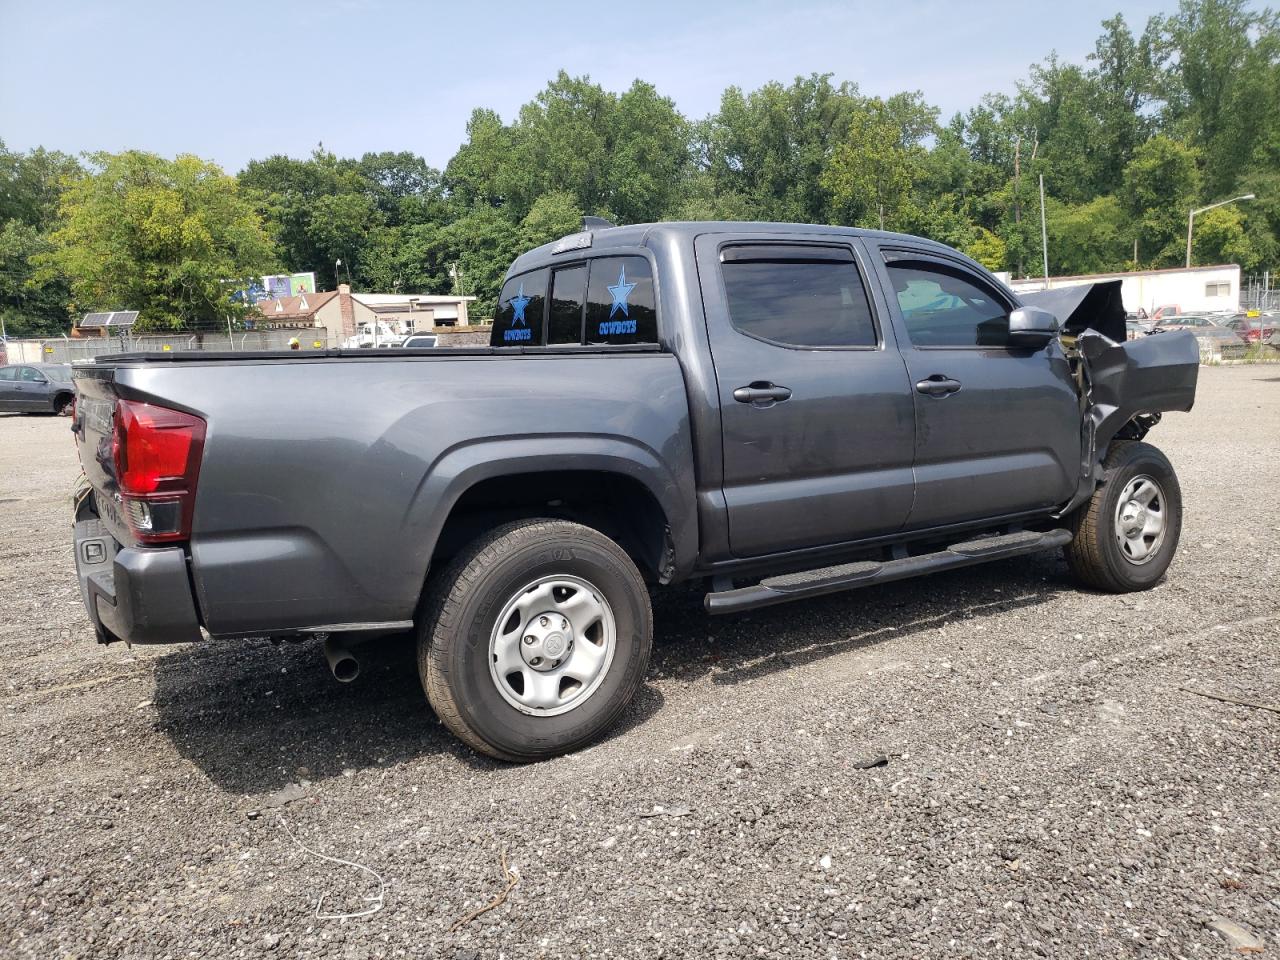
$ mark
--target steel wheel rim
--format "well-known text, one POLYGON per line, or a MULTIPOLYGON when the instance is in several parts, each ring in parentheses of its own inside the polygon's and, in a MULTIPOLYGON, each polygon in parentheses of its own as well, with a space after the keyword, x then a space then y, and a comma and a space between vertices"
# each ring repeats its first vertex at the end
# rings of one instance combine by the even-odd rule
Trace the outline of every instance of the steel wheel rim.
POLYGON ((1149 562, 1159 551, 1164 542, 1167 529, 1166 504, 1163 489, 1157 481, 1146 475, 1140 475, 1131 479, 1123 489, 1115 510, 1114 534, 1121 553, 1128 562, 1138 566, 1149 562))
POLYGON ((530 582, 507 600, 494 623, 489 646, 489 673, 499 693, 515 709, 533 716, 556 716, 583 705, 598 689, 609 670, 617 645, 617 630, 612 610, 603 593, 589 581, 570 575, 549 575, 530 582))

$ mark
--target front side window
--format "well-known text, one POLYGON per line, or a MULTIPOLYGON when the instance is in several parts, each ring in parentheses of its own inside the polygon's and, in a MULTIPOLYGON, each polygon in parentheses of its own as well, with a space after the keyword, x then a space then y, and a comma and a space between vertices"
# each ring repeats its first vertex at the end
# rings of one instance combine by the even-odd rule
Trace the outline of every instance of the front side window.
POLYGON ((749 248, 729 248, 722 256, 722 270, 732 326, 744 334, 781 345, 812 348, 829 347, 874 347, 877 343, 876 330, 866 292, 852 255, 845 250, 821 248, 808 256, 796 249, 761 247, 758 252, 749 248))
POLYGON ((547 271, 543 269, 512 277, 503 285, 491 335, 491 346, 529 346, 542 344, 547 280, 547 271))
POLYGON ((927 347, 1002 347, 1008 345, 1008 309, 990 289, 967 277, 958 269, 922 261, 897 261, 886 264, 912 345, 927 347))
POLYGON ((649 262, 643 257, 635 256, 597 258, 591 261, 585 321, 585 342, 589 344, 629 344, 658 342, 654 284, 649 262))
POLYGON ((21 380, 28 382, 37 382, 44 379, 44 375, 34 368, 30 367, 23 367, 21 373, 21 380))

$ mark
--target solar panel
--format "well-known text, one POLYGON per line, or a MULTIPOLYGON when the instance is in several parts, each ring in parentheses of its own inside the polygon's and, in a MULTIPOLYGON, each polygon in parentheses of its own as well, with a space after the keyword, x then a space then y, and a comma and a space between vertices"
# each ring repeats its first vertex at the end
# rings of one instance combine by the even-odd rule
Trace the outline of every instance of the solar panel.
POLYGON ((88 313, 83 318, 80 324, 83 327, 102 327, 110 318, 112 313, 88 313))
POLYGON ((131 327, 136 321, 140 311, 117 311, 108 315, 108 318, 103 325, 107 327, 131 327))

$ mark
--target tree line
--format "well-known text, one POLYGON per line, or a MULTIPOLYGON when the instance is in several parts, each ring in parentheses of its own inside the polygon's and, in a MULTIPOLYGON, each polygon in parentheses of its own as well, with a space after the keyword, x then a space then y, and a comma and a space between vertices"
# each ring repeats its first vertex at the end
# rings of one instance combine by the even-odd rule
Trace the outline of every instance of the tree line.
POLYGON ((1049 271, 1068 274, 1180 265, 1189 209, 1248 192, 1257 200, 1216 208, 1196 221, 1194 261, 1239 263, 1247 272, 1280 266, 1280 17, 1239 0, 1183 0, 1175 13, 1153 17, 1136 33, 1120 14, 1103 22, 1093 53, 1079 65, 1052 56, 1032 67, 1013 95, 992 94, 944 121, 919 91, 877 97, 818 73, 748 91, 729 87, 711 117, 688 119, 652 85, 639 79, 620 94, 562 71, 508 122, 489 109, 474 110, 463 143, 442 171, 410 152, 368 153, 358 159, 339 157, 320 146, 306 159, 275 156, 251 161, 236 176, 191 155, 171 160, 140 151, 73 156, 41 149, 14 153, 0 144, 0 310, 10 336, 62 333, 74 315, 89 310, 137 308, 151 327, 201 329, 243 316, 246 307, 227 296, 251 275, 313 269, 322 288, 350 278, 356 289, 477 295, 474 316, 491 316, 501 276, 517 252, 577 229, 585 213, 624 223, 679 219, 761 220, 848 224, 920 234, 955 246, 993 269, 1038 275, 1041 261, 1038 180, 1045 177, 1049 271))

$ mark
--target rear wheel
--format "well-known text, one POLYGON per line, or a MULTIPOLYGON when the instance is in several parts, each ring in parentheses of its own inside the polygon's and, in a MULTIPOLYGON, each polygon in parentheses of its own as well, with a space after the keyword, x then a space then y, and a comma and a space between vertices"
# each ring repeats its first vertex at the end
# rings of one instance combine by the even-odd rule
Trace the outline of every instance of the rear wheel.
POLYGON ((74 410, 74 396, 71 394, 59 394, 54 401, 54 413, 60 416, 71 416, 74 410))
POLYGON ((1074 539, 1064 550, 1074 575, 1089 586, 1110 592, 1128 592, 1149 589, 1163 577, 1176 551, 1182 520, 1181 489, 1171 464, 1157 448, 1142 442, 1121 442, 1112 447, 1103 463, 1107 480, 1073 516, 1074 539))
POLYGON ((614 723, 643 682, 651 645, 652 619, 647 590, 633 562, 617 544, 594 529, 562 520, 528 520, 504 525, 479 538, 454 559, 432 585, 419 631, 419 673, 431 704, 442 721, 466 743, 485 754, 511 761, 532 761, 572 751, 594 740, 614 723))

